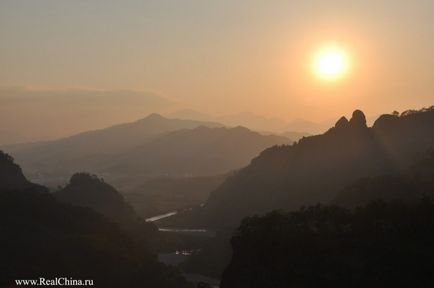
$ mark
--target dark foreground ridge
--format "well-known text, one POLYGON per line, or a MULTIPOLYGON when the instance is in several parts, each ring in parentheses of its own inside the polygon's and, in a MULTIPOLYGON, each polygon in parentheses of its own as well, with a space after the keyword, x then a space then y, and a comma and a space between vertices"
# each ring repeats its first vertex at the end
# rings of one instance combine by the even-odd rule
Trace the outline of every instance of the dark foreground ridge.
POLYGON ((305 205, 312 205, 318 203, 330 203, 344 187, 363 177, 373 177, 403 171, 421 154, 434 146, 434 107, 417 111, 408 111, 399 115, 383 115, 376 120, 372 128, 367 126, 364 114, 356 109, 349 121, 343 116, 335 125, 324 134, 303 138, 294 145, 275 146, 264 151, 246 167, 228 179, 212 193, 207 203, 200 213, 201 226, 220 228, 235 228, 243 217, 266 213, 275 209, 293 210, 305 205))
POLYGON ((0 287, 14 287, 14 279, 32 279, 62 277, 71 277, 75 279, 93 279, 96 287, 108 288, 135 287, 158 287, 167 288, 190 287, 178 271, 157 262, 156 255, 150 252, 148 247, 135 241, 114 223, 102 215, 89 208, 84 208, 59 203, 45 188, 31 183, 24 178, 18 165, 14 164, 12 158, 0 151, 0 229, 2 236, 0 240, 1 253, 0 262, 0 287))
POLYGON ((374 202, 353 212, 333 206, 314 206, 287 214, 272 212, 263 217, 251 217, 244 220, 231 241, 234 252, 231 262, 223 274, 221 288, 258 288, 271 287, 275 288, 298 287, 351 287, 355 288, 376 287, 432 287, 434 282, 434 204, 429 200, 425 199, 415 205, 396 203, 374 202))

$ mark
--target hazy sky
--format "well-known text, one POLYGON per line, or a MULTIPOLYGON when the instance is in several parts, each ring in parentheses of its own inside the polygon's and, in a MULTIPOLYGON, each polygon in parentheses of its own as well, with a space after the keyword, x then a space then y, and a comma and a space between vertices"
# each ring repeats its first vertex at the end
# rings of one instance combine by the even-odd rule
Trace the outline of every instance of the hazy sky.
POLYGON ((351 113, 354 108, 361 108, 371 115, 410 108, 434 105, 434 1, 386 1, 376 0, 354 1, 294 1, 224 0, 212 1, 198 0, 168 1, 60 0, 44 1, 0 0, 0 84, 6 86, 16 85, 49 90, 77 88, 115 90, 136 90, 151 91, 175 101, 180 108, 190 108, 213 114, 227 114, 245 111, 287 119, 303 118, 320 121, 351 113), (331 42, 339 43, 352 58, 350 73, 336 83, 325 83, 315 78, 309 68, 312 56, 323 44, 331 42))

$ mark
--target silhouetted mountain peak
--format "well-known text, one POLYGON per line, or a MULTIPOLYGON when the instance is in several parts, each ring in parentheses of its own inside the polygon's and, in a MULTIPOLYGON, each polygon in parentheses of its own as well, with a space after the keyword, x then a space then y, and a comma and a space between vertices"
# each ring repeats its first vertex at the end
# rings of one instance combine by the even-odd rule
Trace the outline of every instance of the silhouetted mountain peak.
POLYGON ((161 115, 157 113, 151 113, 153 114, 149 114, 145 119, 154 120, 156 120, 167 119, 165 118, 161 115))
POLYGON ((365 114, 360 110, 355 110, 352 115, 352 117, 349 122, 349 125, 352 127, 363 128, 367 128, 366 119, 365 114))
POLYGON ((352 130, 356 129, 363 129, 367 128, 366 119, 365 115, 364 114, 361 110, 355 110, 352 114, 352 116, 350 120, 349 120, 344 116, 341 117, 336 123, 334 127, 336 129, 339 131, 348 129, 352 130))
POLYGON ((157 113, 152 113, 145 117, 136 121, 136 123, 147 122, 160 122, 165 120, 169 120, 169 119, 157 113))
POLYGON ((335 128, 340 129, 348 127, 349 122, 347 118, 344 116, 343 116, 336 122, 335 127, 335 128))
POLYGON ((0 168, 9 168, 13 167, 17 169, 19 169, 19 166, 14 163, 13 159, 9 154, 5 153, 2 151, 0 151, 0 168))
POLYGON ((380 129, 384 129, 385 128, 395 121, 399 119, 399 115, 383 114, 374 122, 373 128, 376 129, 380 127, 380 129))
POLYGON ((13 158, 9 155, 1 151, 0 152, 0 190, 16 190, 20 189, 25 188, 31 185, 25 177, 22 172, 21 168, 16 164, 14 162, 13 158))
POLYGON ((57 191, 57 196, 61 198, 61 200, 70 200, 74 202, 76 200, 81 203, 72 203, 81 206, 85 206, 92 207, 92 204, 86 201, 93 201, 98 202, 117 201, 122 200, 122 196, 111 186, 109 184, 105 183, 103 179, 99 178, 95 175, 92 175, 87 173, 81 172, 82 173, 77 173, 72 176, 68 184, 65 188, 58 192, 57 191))
POLYGON ((80 203, 72 203, 81 206, 85 206, 92 207, 91 199, 98 203, 99 202, 122 201, 122 197, 118 191, 98 177, 97 176, 81 172, 83 173, 77 173, 72 176, 68 185, 61 191, 57 192, 57 196, 61 198, 61 200, 70 200, 73 202, 76 200, 80 202, 80 203))
POLYGON ((72 176, 68 185, 61 190, 55 193, 57 199, 62 202, 78 206, 87 207, 91 208, 112 219, 119 223, 124 224, 130 222, 136 217, 132 209, 125 201, 121 194, 116 189, 99 178, 97 176, 86 173, 77 173, 72 176))
POLYGON ((98 184, 99 183, 103 183, 103 180, 94 175, 93 175, 86 173, 77 173, 73 175, 70 180, 71 185, 76 185, 90 183, 98 184))

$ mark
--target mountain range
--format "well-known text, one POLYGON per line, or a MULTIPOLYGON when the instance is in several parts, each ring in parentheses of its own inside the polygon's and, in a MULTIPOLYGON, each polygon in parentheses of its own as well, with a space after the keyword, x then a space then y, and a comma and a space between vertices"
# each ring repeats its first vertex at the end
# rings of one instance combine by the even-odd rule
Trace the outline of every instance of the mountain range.
POLYGON ((147 179, 154 177, 165 176, 181 177, 188 176, 204 176, 221 174, 247 165, 252 158, 264 149, 274 145, 291 143, 290 139, 282 136, 262 135, 242 127, 228 128, 218 123, 188 120, 169 119, 156 114, 152 114, 147 117, 138 121, 114 126, 99 130, 91 131, 54 141, 6 146, 5 150, 9 152, 23 168, 27 176, 34 181, 54 186, 65 183, 72 174, 78 171, 84 171, 99 175, 107 179, 117 187, 121 189, 141 184, 147 179))
POLYGON ((214 127, 222 125, 216 123, 196 121, 171 119, 167 119, 157 114, 152 114, 147 117, 131 123, 120 124, 103 129, 85 132, 65 138, 52 141, 6 146, 4 149, 13 154, 17 161, 23 166, 25 171, 37 171, 40 173, 52 171, 77 171, 77 169, 93 169, 106 160, 106 158, 121 153, 166 134, 175 131, 182 129, 189 129, 201 126, 209 126, 214 127))
POLYGON ((133 149, 123 154, 118 158, 114 158, 113 164, 107 171, 112 174, 136 174, 157 176, 166 175, 207 176, 221 174, 247 165, 252 158, 264 149, 279 144, 287 144, 291 142, 288 138, 270 135, 266 136, 242 127, 228 128, 224 127, 214 128, 200 126, 196 128, 180 130, 167 134, 133 149))
MULTIPOLYGON (((282 119, 275 117, 267 117, 246 111, 234 114, 217 116, 207 114, 190 109, 181 109, 168 114, 168 117, 184 119, 191 119, 205 121, 213 121, 222 123, 228 126, 236 126, 240 125, 256 131, 267 132, 277 134, 281 134, 290 133, 306 135, 309 134, 316 134, 324 132, 330 124, 328 122, 318 123, 302 119, 298 119, 288 122, 282 119)), ((294 138, 290 138, 293 140, 299 140, 294 138)))
POLYGON ((206 204, 195 218, 202 219, 201 225, 209 227, 236 227, 245 216, 265 213, 276 209, 293 210, 305 205, 331 202, 342 189, 362 177, 373 177, 391 173, 397 173, 408 167, 418 156, 434 146, 434 108, 417 111, 409 111, 400 115, 382 115, 377 119, 372 127, 368 127, 363 112, 355 110, 350 121, 343 117, 337 121, 336 125, 323 134, 304 138, 292 145, 277 146, 266 149, 247 166, 230 177, 212 193, 206 204))

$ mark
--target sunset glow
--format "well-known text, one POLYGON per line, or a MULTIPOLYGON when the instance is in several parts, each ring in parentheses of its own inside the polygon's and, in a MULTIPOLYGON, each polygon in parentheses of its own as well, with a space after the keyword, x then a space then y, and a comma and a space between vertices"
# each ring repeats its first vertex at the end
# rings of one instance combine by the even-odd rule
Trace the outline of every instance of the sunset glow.
POLYGON ((335 46, 328 46, 322 48, 315 54, 313 62, 313 69, 315 74, 320 78, 324 80, 336 80, 341 78, 348 72, 349 66, 349 61, 347 53, 342 48, 335 46))

